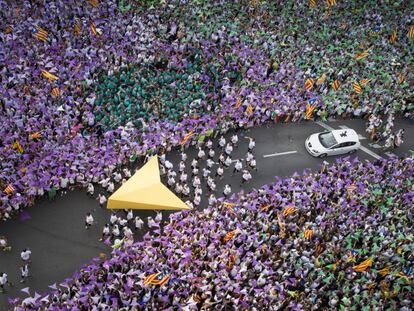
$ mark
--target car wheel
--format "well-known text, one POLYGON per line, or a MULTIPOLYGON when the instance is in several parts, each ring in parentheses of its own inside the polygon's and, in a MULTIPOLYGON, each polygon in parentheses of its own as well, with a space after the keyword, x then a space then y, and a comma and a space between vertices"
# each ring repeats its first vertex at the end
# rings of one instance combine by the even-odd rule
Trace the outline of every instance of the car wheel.
POLYGON ((328 156, 326 155, 328 154, 324 153, 320 155, 319 154, 319 158, 324 158, 328 156))
POLYGON ((348 154, 353 154, 357 151, 354 149, 350 151, 349 150, 348 154))

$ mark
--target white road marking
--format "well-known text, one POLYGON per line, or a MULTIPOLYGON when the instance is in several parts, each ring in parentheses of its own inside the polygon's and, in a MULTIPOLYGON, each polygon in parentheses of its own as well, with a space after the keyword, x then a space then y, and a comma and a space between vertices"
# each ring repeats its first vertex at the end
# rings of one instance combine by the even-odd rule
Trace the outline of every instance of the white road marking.
POLYGON ((324 128, 328 130, 328 131, 332 131, 335 129, 326 124, 320 121, 316 121, 315 123, 324 128))
POLYGON ((278 156, 284 155, 297 153, 297 151, 286 151, 288 152, 277 153, 265 155, 263 155, 264 158, 278 156))
POLYGON ((372 151, 365 147, 361 145, 360 148, 360 150, 368 154, 377 159, 382 159, 382 157, 372 151))
POLYGON ((372 147, 376 149, 383 148, 381 146, 375 143, 371 143, 369 144, 371 148, 372 147))
POLYGON ((398 157, 397 155, 391 152, 385 152, 385 156, 386 154, 389 158, 398 157))
MULTIPOLYGON (((367 138, 365 137, 360 134, 358 134, 359 141, 360 140, 364 140, 367 138)), ((349 127, 345 125, 340 125, 339 127, 343 129, 349 129, 349 127)))

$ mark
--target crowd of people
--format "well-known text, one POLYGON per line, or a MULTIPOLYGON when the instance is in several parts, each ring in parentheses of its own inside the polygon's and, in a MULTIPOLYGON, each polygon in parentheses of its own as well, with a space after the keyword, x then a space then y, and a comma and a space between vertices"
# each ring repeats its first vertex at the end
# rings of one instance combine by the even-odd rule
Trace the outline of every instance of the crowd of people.
MULTIPOLYGON (((278 1, 202 1, 198 3, 174 0, 165 1, 142 10, 124 0, 120 11, 119 1, 86 1, 80 2, 47 1, 0 3, 2 20, 0 58, 2 62, 0 114, 1 128, 0 219, 8 219, 23 207, 33 204, 35 198, 46 194, 52 197, 59 191, 83 187, 107 177, 106 169, 158 151, 178 146, 189 133, 193 133, 187 145, 212 132, 223 133, 230 128, 249 127, 267 122, 296 122, 308 118, 349 117, 368 117, 373 114, 387 121, 391 116, 413 117, 412 80, 412 13, 406 1, 395 1, 391 4, 368 1, 357 5, 352 2, 309 3, 291 0, 286 3, 278 1)), ((386 146, 393 145, 390 138, 386 146)))
POLYGON ((161 226, 154 221, 143 241, 115 250, 109 260, 96 259, 63 283, 52 285, 52 291, 21 299, 10 300, 19 308, 86 309, 91 310, 129 308, 140 310, 231 310, 235 309, 276 310, 287 308, 294 310, 338 309, 343 310, 364 310, 377 309, 410 310, 413 301, 414 259, 412 250, 414 246, 413 226, 414 172, 413 157, 402 159, 382 160, 374 163, 344 158, 331 165, 326 164, 317 172, 304 171, 302 176, 297 174, 246 193, 233 194, 228 198, 221 198, 214 204, 203 210, 172 214, 167 224, 161 226))

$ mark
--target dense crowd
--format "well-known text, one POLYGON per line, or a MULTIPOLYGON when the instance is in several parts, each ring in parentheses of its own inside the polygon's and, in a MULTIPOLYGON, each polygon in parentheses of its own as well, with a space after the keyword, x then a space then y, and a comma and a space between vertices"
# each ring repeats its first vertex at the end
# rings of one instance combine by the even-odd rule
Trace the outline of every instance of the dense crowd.
MULTIPOLYGON (((413 16, 407 1, 354 3, 349 1, 308 2, 296 1, 165 1, 143 8, 130 1, 55 1, 0 2, 2 20, 0 58, 2 63, 0 81, 1 162, 0 179, 0 219, 7 219, 24 206, 31 205, 36 197, 46 194, 53 198, 57 191, 87 186, 107 178, 119 164, 180 145, 189 133, 188 144, 213 133, 225 132, 230 128, 255 126, 267 121, 286 122, 313 118, 374 116, 392 122, 397 115, 413 118, 413 92, 413 16)), ((371 136, 387 142, 388 148, 400 141, 385 122, 376 127, 369 123, 371 136)))
POLYGON ((414 301, 413 290, 413 240, 414 158, 385 160, 374 163, 343 158, 333 165, 324 164, 319 172, 304 171, 302 177, 297 174, 246 193, 233 194, 229 199, 221 198, 218 202, 204 210, 172 214, 167 225, 160 226, 160 216, 153 222, 143 241, 114 251, 110 260, 96 259, 59 285, 53 284, 51 292, 12 301, 19 308, 49 308, 57 310, 71 309, 88 310, 130 308, 140 310, 231 310, 235 309, 274 310, 288 308, 294 310, 316 310, 320 309, 361 310, 381 309, 410 310, 414 301))

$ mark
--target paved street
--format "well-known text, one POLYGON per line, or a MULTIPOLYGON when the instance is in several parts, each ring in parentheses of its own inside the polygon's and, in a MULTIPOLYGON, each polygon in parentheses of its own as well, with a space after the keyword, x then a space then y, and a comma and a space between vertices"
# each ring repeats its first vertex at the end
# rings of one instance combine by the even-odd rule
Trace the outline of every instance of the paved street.
MULTIPOLYGON (((97 201, 87 196, 85 191, 73 191, 62 197, 58 197, 53 202, 45 199, 38 200, 35 206, 26 210, 30 219, 25 220, 17 219, 0 224, 0 235, 6 235, 13 248, 11 252, 0 253, 0 271, 5 271, 15 286, 5 294, 0 294, 0 310, 7 309, 7 297, 24 296, 19 290, 24 287, 31 287, 31 293, 45 291, 50 284, 61 281, 70 276, 84 264, 100 253, 109 253, 110 249, 98 241, 103 225, 108 221, 110 212, 100 208, 97 201), (31 278, 24 284, 19 284, 20 251, 27 247, 32 250, 31 278), (84 220, 86 212, 92 212, 98 224, 87 231, 84 227, 84 220)), ((406 131, 404 146, 387 154, 377 146, 370 145, 365 132, 365 120, 337 120, 324 123, 306 122, 295 124, 278 124, 238 132, 239 146, 232 154, 232 159, 241 159, 245 157, 248 140, 244 136, 254 137, 256 141, 255 155, 257 162, 257 172, 253 172, 253 180, 249 183, 242 186, 245 191, 273 181, 275 176, 288 176, 296 172, 300 174, 305 168, 318 169, 323 160, 309 156, 304 148, 304 141, 310 134, 332 128, 337 129, 349 127, 355 129, 361 136, 363 148, 352 156, 372 161, 380 157, 388 158, 394 155, 401 156, 414 149, 414 121, 400 120, 395 121, 397 129, 405 127, 406 131)), ((233 192, 240 191, 241 175, 232 176, 233 166, 225 172, 225 177, 217 183, 217 196, 221 196, 224 184, 231 184, 233 192)), ((179 152, 174 152, 166 157, 173 162, 176 170, 179 160, 179 152)), ((155 216, 154 212, 146 211, 135 213, 145 220, 149 216, 155 216)), ((192 148, 188 150, 187 168, 197 151, 192 148)), ((143 232, 137 232, 135 238, 140 239, 143 232)), ((335 161, 335 157, 323 159, 330 162, 335 161)), ((227 140, 232 133, 226 135, 227 140)))

